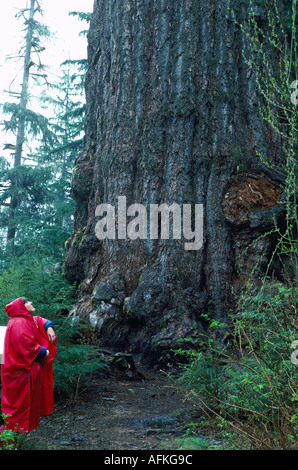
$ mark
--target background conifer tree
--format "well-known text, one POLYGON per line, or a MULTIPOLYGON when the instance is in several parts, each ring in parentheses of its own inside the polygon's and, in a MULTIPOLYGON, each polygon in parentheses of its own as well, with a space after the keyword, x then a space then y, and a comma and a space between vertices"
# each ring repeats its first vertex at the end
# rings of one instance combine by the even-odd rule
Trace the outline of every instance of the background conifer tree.
POLYGON ((42 10, 39 0, 30 0, 30 7, 19 10, 17 16, 24 21, 24 44, 14 58, 23 61, 21 90, 8 90, 10 101, 2 105, 4 113, 10 115, 9 120, 4 120, 4 130, 14 137, 14 142, 10 142, 5 145, 5 149, 11 148, 12 166, 2 173, 3 190, 1 196, 1 203, 7 209, 4 213, 4 222, 7 226, 7 247, 14 249, 16 233, 22 219, 21 214, 25 201, 29 201, 35 206, 44 202, 45 194, 44 188, 37 184, 41 175, 33 172, 26 160, 28 158, 24 154, 24 144, 41 134, 45 141, 51 141, 52 136, 48 128, 47 118, 30 109, 31 99, 31 79, 47 82, 47 76, 41 60, 41 52, 45 49, 42 45, 42 40, 50 36, 49 29, 36 18, 42 19, 42 10))

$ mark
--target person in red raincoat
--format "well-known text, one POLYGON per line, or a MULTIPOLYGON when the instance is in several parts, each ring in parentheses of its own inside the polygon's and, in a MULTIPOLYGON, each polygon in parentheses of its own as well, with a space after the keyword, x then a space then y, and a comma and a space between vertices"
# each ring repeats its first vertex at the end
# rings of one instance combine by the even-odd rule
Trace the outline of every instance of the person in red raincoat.
POLYGON ((6 306, 5 311, 10 318, 7 327, 4 342, 4 348, 1 369, 1 375, 2 389, 1 393, 2 411, 5 417, 7 428, 13 431, 26 433, 39 427, 40 416, 45 416, 51 414, 53 410, 53 363, 56 353, 56 344, 57 340, 54 329, 54 324, 50 321, 38 316, 33 316, 35 309, 30 301, 25 298, 18 298, 6 306))

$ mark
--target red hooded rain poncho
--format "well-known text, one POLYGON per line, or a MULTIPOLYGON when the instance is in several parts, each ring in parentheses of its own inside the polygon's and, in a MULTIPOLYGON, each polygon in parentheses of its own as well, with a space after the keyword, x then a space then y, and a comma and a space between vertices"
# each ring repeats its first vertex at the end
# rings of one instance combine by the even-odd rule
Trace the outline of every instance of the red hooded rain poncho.
POLYGON ((1 370, 2 393, 1 391, 2 411, 5 416, 12 415, 7 418, 7 425, 9 429, 19 432, 28 432, 38 427, 40 416, 45 416, 51 414, 53 410, 53 362, 56 352, 56 345, 50 342, 44 327, 46 320, 38 316, 32 316, 26 308, 21 297, 6 306, 5 311, 10 318, 7 327, 4 343, 4 351, 1 370), (36 360, 42 346, 50 352, 50 357, 36 360))

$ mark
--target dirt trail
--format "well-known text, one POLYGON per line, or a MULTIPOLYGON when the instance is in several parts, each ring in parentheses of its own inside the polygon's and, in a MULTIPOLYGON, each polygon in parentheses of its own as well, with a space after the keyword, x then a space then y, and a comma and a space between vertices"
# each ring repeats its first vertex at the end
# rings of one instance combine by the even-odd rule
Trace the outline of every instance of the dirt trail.
POLYGON ((55 449, 88 450, 151 450, 162 449, 164 441, 182 436, 191 420, 191 405, 185 401, 183 395, 163 373, 148 375, 145 380, 125 380, 112 376, 93 378, 91 384, 80 395, 74 403, 56 404, 53 415, 41 419, 39 428, 31 433, 29 437, 38 437, 47 441, 48 448, 55 449))

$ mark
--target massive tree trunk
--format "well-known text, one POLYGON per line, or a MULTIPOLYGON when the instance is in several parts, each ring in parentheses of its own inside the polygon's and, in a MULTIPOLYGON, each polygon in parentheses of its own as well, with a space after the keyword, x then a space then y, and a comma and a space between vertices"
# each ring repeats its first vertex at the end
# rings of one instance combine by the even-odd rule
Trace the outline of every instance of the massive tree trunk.
MULTIPOLYGON (((257 149, 268 161, 275 162, 279 159, 279 141, 265 125, 258 113, 258 97, 254 74, 247 68, 242 52, 249 52, 247 40, 228 14, 227 0, 127 0, 118 2, 96 0, 89 35, 89 66, 86 83, 87 111, 85 149, 75 165, 72 192, 76 205, 74 234, 69 241, 65 270, 68 279, 79 284, 79 300, 73 313, 88 319, 105 344, 138 354, 153 362, 167 360, 169 351, 180 337, 195 337, 208 327, 207 314, 216 320, 228 323, 229 313, 248 273, 262 255, 259 270, 267 264, 274 241, 269 238, 260 239, 240 260, 242 276, 238 274, 239 254, 259 235, 271 227, 273 212, 279 214, 277 203, 281 195, 278 182, 256 156, 257 149), (103 203, 109 203, 117 209, 119 196, 125 196, 127 207, 134 203, 141 203, 150 211, 150 204, 190 204, 194 211, 196 203, 203 205, 203 246, 195 250, 185 250, 185 239, 150 239, 149 231, 146 239, 118 238, 101 240, 94 235, 98 219, 95 215, 96 207, 103 203)), ((247 1, 238 0, 239 18, 246 18, 247 1)))

